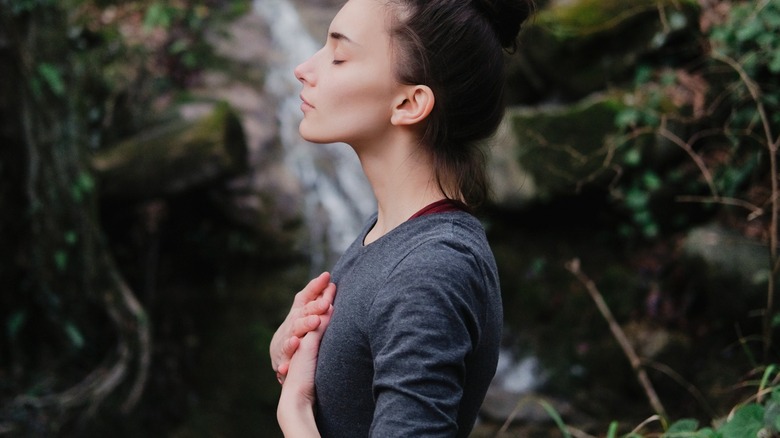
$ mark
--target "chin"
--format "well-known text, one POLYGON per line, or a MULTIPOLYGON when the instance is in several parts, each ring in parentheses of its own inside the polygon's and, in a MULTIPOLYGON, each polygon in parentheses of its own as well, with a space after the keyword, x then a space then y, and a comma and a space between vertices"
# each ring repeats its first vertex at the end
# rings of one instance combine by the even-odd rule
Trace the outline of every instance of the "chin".
POLYGON ((302 123, 299 127, 299 133, 302 138, 307 141, 312 143, 321 144, 325 144, 338 142, 338 140, 335 140, 329 137, 318 135, 309 131, 305 128, 302 123))

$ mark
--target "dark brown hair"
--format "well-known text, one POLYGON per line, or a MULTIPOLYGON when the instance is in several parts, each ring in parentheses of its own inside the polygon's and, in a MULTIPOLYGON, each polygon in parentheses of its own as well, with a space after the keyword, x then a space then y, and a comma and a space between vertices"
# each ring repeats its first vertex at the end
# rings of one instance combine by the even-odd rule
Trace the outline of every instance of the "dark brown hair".
POLYGON ((502 49, 514 50, 521 25, 530 15, 534 8, 533 0, 389 0, 388 5, 395 14, 390 30, 395 48, 397 78, 401 83, 426 85, 432 89, 435 97, 434 107, 426 122, 422 143, 431 149, 438 184, 447 197, 462 201, 469 207, 476 207, 486 200, 488 192, 484 153, 477 143, 495 133, 504 113, 504 54, 502 49))

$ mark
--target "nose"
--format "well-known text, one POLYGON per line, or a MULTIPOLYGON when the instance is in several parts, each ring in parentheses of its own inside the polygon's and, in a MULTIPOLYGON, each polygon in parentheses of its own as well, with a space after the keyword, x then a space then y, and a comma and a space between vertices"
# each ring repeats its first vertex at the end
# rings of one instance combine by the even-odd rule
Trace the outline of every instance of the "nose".
POLYGON ((294 72, 295 77, 303 84, 311 84, 311 62, 312 58, 310 58, 295 67, 294 72))

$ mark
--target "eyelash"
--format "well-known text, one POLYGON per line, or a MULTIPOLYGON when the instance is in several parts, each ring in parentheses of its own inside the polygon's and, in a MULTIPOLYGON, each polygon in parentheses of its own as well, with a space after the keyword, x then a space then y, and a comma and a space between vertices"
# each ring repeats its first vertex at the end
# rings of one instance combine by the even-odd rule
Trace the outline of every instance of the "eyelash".
POLYGON ((343 63, 345 61, 341 60, 335 60, 335 58, 332 62, 333 65, 339 65, 343 63))

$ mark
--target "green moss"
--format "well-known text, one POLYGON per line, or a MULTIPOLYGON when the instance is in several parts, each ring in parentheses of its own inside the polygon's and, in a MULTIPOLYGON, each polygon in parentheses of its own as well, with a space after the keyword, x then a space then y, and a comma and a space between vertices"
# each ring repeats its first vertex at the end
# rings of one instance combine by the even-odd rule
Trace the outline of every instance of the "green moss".
POLYGON ((238 172, 246 168, 246 144, 242 127, 236 115, 227 103, 221 103, 206 117, 193 121, 176 120, 128 139, 111 148, 100 152, 93 157, 93 165, 101 181, 101 190, 105 193, 114 193, 136 195, 157 195, 161 193, 174 193, 198 184, 238 172))
POLYGON ((546 27, 559 37, 577 37, 602 32, 619 26, 625 22, 639 15, 662 8, 671 7, 677 9, 687 7, 696 6, 696 2, 689 0, 680 1, 676 0, 578 0, 580 1, 569 2, 540 11, 537 20, 541 25, 546 27))
POLYGON ((615 175, 605 164, 605 160, 614 152, 609 141, 615 129, 614 121, 616 115, 623 105, 617 98, 602 96, 585 100, 575 105, 551 109, 530 111, 522 109, 514 109, 509 115, 519 146, 518 159, 522 167, 532 174, 542 196, 571 191, 578 183, 592 179, 594 175, 601 173, 608 177, 615 175))

